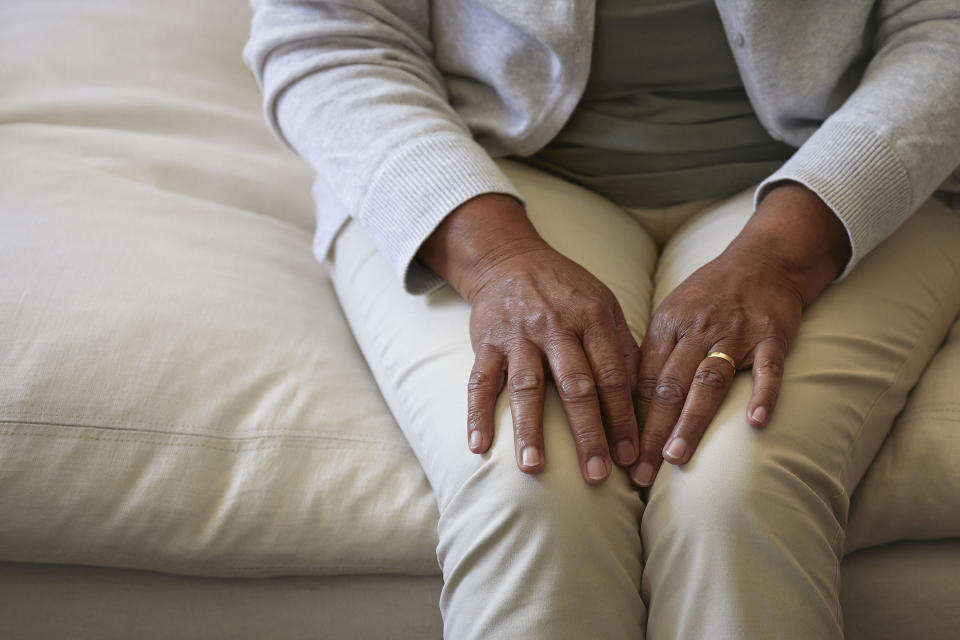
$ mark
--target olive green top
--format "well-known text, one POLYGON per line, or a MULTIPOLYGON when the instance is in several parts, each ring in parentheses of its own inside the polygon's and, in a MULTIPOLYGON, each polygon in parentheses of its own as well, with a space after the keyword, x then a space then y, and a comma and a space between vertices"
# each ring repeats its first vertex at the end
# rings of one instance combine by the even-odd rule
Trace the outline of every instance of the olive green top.
POLYGON ((623 206, 656 207, 731 194, 761 181, 776 170, 793 152, 793 148, 772 139, 759 122, 749 102, 713 0, 598 0, 591 70, 585 92, 568 122, 552 141, 527 161, 585 186, 623 206))

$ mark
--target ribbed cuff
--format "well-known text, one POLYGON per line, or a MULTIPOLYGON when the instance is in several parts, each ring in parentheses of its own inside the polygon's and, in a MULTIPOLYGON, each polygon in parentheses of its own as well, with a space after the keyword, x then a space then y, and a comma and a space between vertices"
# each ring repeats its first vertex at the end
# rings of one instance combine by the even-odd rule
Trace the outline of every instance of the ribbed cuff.
POLYGON ((413 142, 391 156, 378 169, 356 215, 357 219, 371 234, 382 252, 387 256, 407 291, 414 294, 429 292, 443 284, 442 278, 414 259, 420 247, 447 214, 469 199, 485 193, 503 193, 521 199, 516 189, 485 150, 466 135, 442 135, 413 142))
POLYGON ((912 186, 907 172, 900 159, 885 141, 875 133, 853 124, 827 120, 779 170, 761 183, 755 194, 755 205, 759 204, 776 183, 787 180, 798 182, 817 194, 841 220, 848 234, 852 249, 851 258, 838 280, 845 278, 865 255, 894 231, 913 212, 912 186))

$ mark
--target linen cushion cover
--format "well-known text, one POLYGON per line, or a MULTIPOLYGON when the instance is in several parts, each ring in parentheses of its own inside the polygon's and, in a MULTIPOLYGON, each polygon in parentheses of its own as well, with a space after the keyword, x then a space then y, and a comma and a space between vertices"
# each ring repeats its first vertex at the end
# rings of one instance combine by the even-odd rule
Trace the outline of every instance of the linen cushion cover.
POLYGON ((359 355, 324 272, 311 253, 310 171, 269 136, 259 111, 258 90, 239 57, 250 14, 241 2, 164 4, 134 2, 2 3, 0 20, 0 338, 0 559, 90 564, 208 575, 436 573, 435 540, 436 509, 431 492, 359 355))
MULTIPOLYGON (((389 572, 435 575, 436 509, 423 473, 394 424, 354 344, 323 271, 311 256, 310 170, 266 134, 255 84, 239 58, 250 14, 242 2, 96 0, 69 4, 23 1, 0 5, 0 317, 0 560, 88 564, 215 576, 321 575, 389 572)), ((960 442, 952 381, 960 372, 957 328, 948 346, 932 364, 854 499, 847 550, 894 540, 960 536, 960 517, 949 498, 960 493, 960 442)))

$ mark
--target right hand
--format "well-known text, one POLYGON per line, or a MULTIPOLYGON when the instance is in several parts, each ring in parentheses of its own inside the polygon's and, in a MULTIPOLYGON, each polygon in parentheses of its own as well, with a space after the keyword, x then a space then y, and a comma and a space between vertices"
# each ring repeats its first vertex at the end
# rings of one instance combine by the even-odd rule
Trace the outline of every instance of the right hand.
POLYGON ((638 430, 633 398, 640 351, 626 324, 623 312, 611 291, 585 269, 552 248, 537 234, 517 201, 507 195, 484 194, 464 204, 448 216, 422 247, 419 258, 447 280, 471 305, 470 333, 476 359, 468 383, 468 444, 473 453, 485 453, 493 439, 495 401, 503 387, 505 373, 514 428, 515 452, 518 468, 527 473, 538 473, 545 464, 542 421, 545 390, 545 363, 553 377, 576 444, 581 473, 588 484, 602 483, 612 471, 611 458, 621 465, 632 465, 639 452, 638 430))

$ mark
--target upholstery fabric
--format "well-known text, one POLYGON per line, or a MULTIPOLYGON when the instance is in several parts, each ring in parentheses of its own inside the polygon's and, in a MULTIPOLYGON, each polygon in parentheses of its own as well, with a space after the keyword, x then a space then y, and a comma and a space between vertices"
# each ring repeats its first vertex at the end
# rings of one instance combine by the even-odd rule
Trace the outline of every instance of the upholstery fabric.
POLYGON ((0 9, 0 377, 0 559, 33 562, 68 562, 208 575, 435 573, 436 508, 423 475, 385 406, 351 337, 323 269, 311 255, 310 175, 300 161, 273 141, 261 119, 256 84, 239 59, 250 13, 241 2, 113 2, 72 3, 4 2, 0 9))
MULTIPOLYGON (((142 640, 174 638, 204 640, 298 640, 307 637, 365 640, 441 640, 441 619, 436 603, 441 587, 440 576, 424 577, 388 576, 343 576, 278 578, 247 580, 173 576, 149 572, 74 566, 0 563, 0 617, 5 635, 25 640, 71 637, 80 640, 128 640, 134 627, 142 640)), ((841 594, 847 640, 900 640, 911 637, 933 640, 951 640, 960 624, 960 608, 954 606, 960 595, 955 577, 960 571, 960 540, 919 543, 897 543, 855 553, 842 564, 841 594)))
MULTIPOLYGON (((69 3, 11 0, 0 3, 0 552, 0 560, 89 564, 213 576, 384 573, 439 574, 434 551, 438 513, 420 467, 397 429, 356 347, 321 267, 310 256, 313 211, 309 169, 271 139, 262 121, 256 84, 239 59, 250 17, 246 3, 232 0, 149 2, 134 0, 89 0, 69 3)), ((959 371, 956 328, 946 351, 934 361, 854 499, 847 550, 901 537, 959 537, 960 525, 949 500, 960 493, 960 439, 948 408, 959 371), (928 402, 940 409, 911 414, 913 403, 928 402)), ((866 608, 876 580, 898 575, 877 559, 878 577, 862 580, 857 602, 866 608)))
POLYGON ((250 579, 197 578, 140 571, 77 566, 0 563, 0 636, 22 640, 48 640, 66 637, 75 640, 166 640, 303 640, 311 637, 335 640, 441 640, 441 620, 436 604, 441 585, 440 576, 357 575, 250 579))
POLYGON ((866 473, 851 504, 851 517, 847 535, 847 552, 898 540, 926 540, 955 537, 960 533, 960 385, 960 319, 957 319, 944 345, 929 364, 884 445, 866 473))

